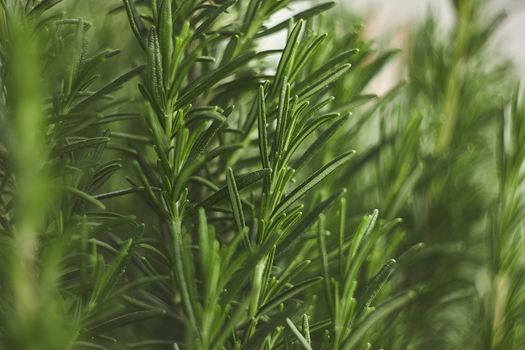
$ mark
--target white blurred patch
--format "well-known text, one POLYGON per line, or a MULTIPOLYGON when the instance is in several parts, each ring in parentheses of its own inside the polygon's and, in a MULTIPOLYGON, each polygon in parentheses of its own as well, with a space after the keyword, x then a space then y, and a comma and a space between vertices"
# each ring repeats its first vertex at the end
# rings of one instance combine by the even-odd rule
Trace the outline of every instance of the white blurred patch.
MULTIPOLYGON (((394 33, 398 33, 403 28, 411 25, 424 18, 426 14, 431 13, 435 16, 444 30, 450 28, 454 20, 449 0, 341 0, 341 2, 364 15, 369 21, 367 27, 367 34, 371 39, 387 35, 394 39, 392 44, 399 44, 394 33)), ((492 13, 503 10, 507 13, 508 17, 495 35, 493 44, 502 50, 504 55, 515 61, 520 70, 523 78, 525 78, 525 41, 523 37, 525 30, 525 0, 493 0, 487 2, 487 10, 492 13)), ((383 90, 380 86, 378 90, 383 90)))

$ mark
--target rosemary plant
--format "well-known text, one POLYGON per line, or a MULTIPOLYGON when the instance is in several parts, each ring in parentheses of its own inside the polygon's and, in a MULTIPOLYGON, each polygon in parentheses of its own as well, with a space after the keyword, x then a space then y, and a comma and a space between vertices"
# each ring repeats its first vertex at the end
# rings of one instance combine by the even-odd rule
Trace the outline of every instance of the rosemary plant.
POLYGON ((481 1, 455 2, 458 24, 446 39, 440 38, 431 19, 411 37, 408 53, 381 49, 365 37, 360 19, 342 10, 336 15, 333 2, 303 2, 291 0, 130 0, 82 3, 69 0, 0 0, 0 349, 185 349, 208 350, 239 349, 358 349, 455 348, 520 349, 523 345, 522 237, 523 103, 499 59, 486 56, 489 40, 502 17, 485 24, 481 1), (386 64, 396 57, 408 67, 408 79, 381 97, 369 93, 367 87, 386 64), (264 44, 280 35, 284 41, 270 50, 264 44), (498 159, 498 172, 484 174, 484 168, 498 159), (469 307, 476 311, 469 317, 456 316, 469 307), (483 336, 472 342, 472 333, 482 330, 483 336), (499 145, 487 141, 499 134, 499 145), (282 23, 273 19, 290 12, 282 23), (494 183, 500 184, 495 192, 486 189, 494 183))

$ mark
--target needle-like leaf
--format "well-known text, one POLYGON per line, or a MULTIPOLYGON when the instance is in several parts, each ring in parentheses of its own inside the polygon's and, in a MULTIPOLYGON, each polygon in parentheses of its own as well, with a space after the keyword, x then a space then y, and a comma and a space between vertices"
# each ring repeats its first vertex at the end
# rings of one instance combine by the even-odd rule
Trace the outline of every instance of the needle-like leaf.
POLYGON ((303 349, 308 350, 312 350, 312 348, 308 342, 298 329, 296 327, 292 321, 288 318, 286 318, 286 322, 288 326, 301 345, 303 349))
POLYGON ((288 208, 299 199, 336 169, 348 161, 355 152, 356 151, 349 151, 337 157, 320 169, 313 174, 302 183, 298 186, 288 195, 287 195, 275 210, 273 215, 276 216, 288 208))

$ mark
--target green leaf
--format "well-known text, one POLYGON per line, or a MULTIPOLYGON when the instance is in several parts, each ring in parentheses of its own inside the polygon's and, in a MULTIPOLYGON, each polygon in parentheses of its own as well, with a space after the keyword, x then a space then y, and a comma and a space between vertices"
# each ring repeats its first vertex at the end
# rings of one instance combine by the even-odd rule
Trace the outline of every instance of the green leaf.
MULTIPOLYGON (((94 198, 98 200, 108 199, 118 197, 129 194, 142 192, 146 192, 149 190, 145 187, 133 187, 129 188, 126 188, 109 192, 97 194, 92 196, 94 198)), ((151 187, 151 191, 152 190, 156 192, 161 192, 160 188, 155 187, 151 187)))
POLYGON ((41 0, 37 5, 33 7, 29 13, 30 15, 35 16, 40 16, 46 11, 63 1, 64 0, 41 0))
POLYGON ((323 275, 324 292, 328 309, 333 319, 335 312, 334 307, 332 287, 331 284, 331 280, 329 272, 329 260, 326 246, 326 242, 325 237, 326 233, 324 221, 324 215, 321 214, 319 218, 319 222, 317 231, 318 247, 321 264, 323 275))
POLYGON ((294 82, 296 78, 300 73, 301 71, 306 65, 310 60, 311 57, 315 55, 317 51, 320 47, 322 43, 326 38, 329 34, 324 34, 317 37, 314 37, 308 45, 304 45, 304 47, 298 52, 296 61, 294 62, 294 66, 290 74, 290 80, 294 82))
POLYGON ((310 8, 306 10, 300 12, 272 27, 264 30, 257 34, 256 37, 261 37, 273 34, 283 29, 287 28, 292 21, 296 22, 300 20, 306 20, 328 10, 333 7, 336 3, 332 1, 331 2, 327 2, 310 8))
POLYGON ((101 303, 108 294, 115 286, 118 279, 124 272, 127 264, 132 246, 134 242, 133 239, 128 239, 122 246, 119 252, 107 269, 103 274, 100 280, 96 284, 91 297, 90 303, 95 305, 101 303))
POLYGON ((259 92, 257 99, 257 114, 258 118, 259 150, 261 158, 262 168, 270 168, 268 149, 267 129, 266 112, 264 92, 264 87, 260 85, 259 92))
POLYGON ((321 133, 316 139, 306 150, 299 158, 292 163, 292 167, 297 170, 301 168, 317 153, 323 149, 323 147, 338 130, 342 130, 341 129, 342 124, 348 119, 345 116, 334 122, 331 126, 321 133))
POLYGON ((145 52, 147 52, 147 47, 143 36, 147 33, 146 27, 145 26, 140 15, 137 11, 135 5, 135 0, 123 0, 130 25, 133 32, 140 45, 145 52))
MULTIPOLYGON (((332 113, 323 115, 312 120, 308 121, 299 134, 291 141, 288 152, 291 154, 297 150, 305 140, 307 138, 313 133, 320 128, 325 124, 335 121, 346 120, 347 116, 342 117, 337 113, 332 113)), ((319 141, 319 146, 321 146, 324 141, 317 138, 315 142, 319 141)), ((306 151, 310 151, 309 149, 306 151)))
POLYGON ((125 314, 103 322, 93 327, 86 330, 84 334, 91 335, 101 334, 112 330, 121 327, 134 323, 145 321, 145 320, 165 315, 166 311, 159 309, 152 310, 147 310, 132 312, 125 314))
POLYGON ((198 212, 198 217, 199 223, 198 227, 199 239, 199 253, 203 270, 207 270, 211 268, 209 263, 213 258, 212 254, 214 254, 212 247, 213 241, 211 243, 208 229, 208 225, 205 210, 201 207, 198 212))
POLYGON ((380 270, 372 279, 368 284, 361 298, 359 298, 358 304, 355 315, 355 319, 359 319, 362 314, 370 305, 375 298, 378 294, 396 266, 397 264, 396 260, 391 259, 385 263, 380 270))
POLYGON ((303 28, 304 23, 301 19, 294 27, 288 36, 286 44, 277 68, 277 69, 269 94, 270 97, 274 97, 277 92, 285 85, 284 78, 290 74, 293 63, 295 57, 295 53, 297 49, 299 42, 299 36, 303 28))
POLYGON ((236 50, 239 43, 239 35, 235 35, 231 37, 231 38, 223 53, 223 55, 220 62, 220 66, 223 66, 229 62, 230 62, 234 55, 236 50))
MULTIPOLYGON (((284 76, 283 78, 279 99, 276 127, 274 134, 274 138, 272 146, 272 151, 271 155, 274 158, 283 150, 284 137, 286 132, 286 124, 289 118, 288 117, 291 112, 289 107, 290 95, 290 85, 287 81, 287 76, 284 76)), ((273 158, 272 161, 275 161, 273 158)))
POLYGON ((122 295, 126 293, 132 291, 137 289, 135 288, 141 288, 145 285, 161 282, 170 282, 170 276, 166 275, 157 275, 155 276, 151 276, 141 277, 134 280, 130 282, 118 289, 112 294, 117 295, 122 295))
POLYGON ((302 183, 298 186, 288 195, 287 195, 274 211, 272 215, 273 217, 277 217, 281 212, 285 210, 297 201, 315 186, 336 169, 348 161, 355 152, 356 151, 349 151, 337 157, 313 174, 302 183))
MULTIPOLYGON (((169 213, 164 207, 155 194, 149 180, 143 170, 142 165, 137 161, 133 161, 133 165, 140 178, 140 182, 142 183, 144 189, 151 206, 156 210, 163 214, 165 217, 169 217, 169 213)), ((133 182, 132 185, 136 185, 133 182)))
POLYGON ((77 140, 69 143, 63 146, 55 147, 51 153, 51 157, 61 156, 67 153, 70 153, 86 149, 86 148, 95 147, 104 144, 111 140, 107 137, 92 137, 94 138, 83 139, 77 140))
POLYGON ((311 345, 311 337, 309 323, 308 316, 305 314, 303 314, 302 321, 302 331, 305 335, 305 339, 308 345, 311 345))
MULTIPOLYGON (((225 122, 228 114, 220 108, 216 106, 212 107, 207 107, 195 108, 189 111, 185 119, 186 127, 187 126, 195 122, 206 121, 212 121, 225 122)), ((233 107, 232 106, 227 109, 231 114, 233 107)))
POLYGON ((237 0, 226 0, 222 5, 211 11, 207 14, 206 18, 202 23, 195 31, 193 37, 196 38, 205 33, 219 16, 225 12, 230 7, 235 4, 237 0))
MULTIPOLYGON (((267 256, 266 260, 264 263, 264 269, 261 275, 260 283, 261 287, 260 288, 259 297, 268 295, 267 294, 269 281, 270 281, 272 270, 274 266, 274 261, 276 248, 274 245, 271 250, 267 256)), ((257 301, 257 304, 261 302, 257 301)), ((256 275, 258 274, 256 271, 256 275)))
POLYGON ((206 130, 206 131, 199 136, 195 142, 190 153, 190 159, 203 153, 206 148, 213 139, 213 138, 217 133, 221 127, 225 125, 226 118, 230 115, 233 110, 233 107, 224 111, 224 115, 217 112, 213 113, 223 118, 214 120, 211 124, 206 130))
POLYGON ((342 197, 340 198, 339 213, 339 219, 338 242, 338 264, 339 274, 341 277, 344 276, 344 262, 345 236, 347 224, 346 225, 347 219, 347 211, 346 198, 342 197))
POLYGON ((306 260, 299 263, 290 263, 277 277, 278 284, 277 282, 268 292, 268 295, 273 295, 274 290, 277 291, 281 290, 297 276, 301 273, 311 264, 311 260, 306 260))
POLYGON ((153 340, 148 340, 129 343, 128 342, 125 346, 132 349, 152 349, 165 346, 171 346, 170 350, 171 349, 176 350, 180 350, 180 349, 172 340, 156 339, 151 339, 153 340))
POLYGON ((250 27, 254 24, 256 16, 258 15, 258 11, 260 11, 261 5, 263 1, 264 0, 250 0, 249 5, 247 6, 245 15, 243 19, 243 23, 242 30, 244 33, 249 34, 250 27))
POLYGON ((212 160, 222 154, 234 151, 242 147, 240 145, 227 145, 218 147, 210 152, 204 156, 199 156, 195 161, 187 162, 177 178, 174 186, 172 192, 173 194, 171 198, 178 199, 182 192, 184 187, 186 186, 191 176, 195 174, 199 170, 212 160))
POLYGON ((372 312, 361 322, 355 326, 353 330, 342 343, 341 349, 346 350, 353 349, 356 344, 361 340, 364 335, 377 321, 411 301, 416 295, 414 291, 409 291, 395 297, 385 302, 372 312))
POLYGON ((307 78, 302 81, 297 83, 294 89, 294 93, 305 99, 322 90, 327 86, 339 79, 351 66, 349 62, 353 55, 360 51, 356 49, 351 49, 340 54, 331 59, 324 64, 320 68, 309 74, 307 78))
POLYGON ((273 298, 259 308, 255 317, 257 318, 265 314, 272 309, 306 289, 314 285, 319 282, 324 278, 321 277, 315 277, 302 282, 297 284, 285 291, 273 298))
POLYGON ((348 259, 352 261, 355 257, 364 239, 370 235, 376 224, 379 213, 377 209, 371 214, 364 217, 361 223, 353 237, 349 249, 348 259))
POLYGON ((234 216, 235 223, 237 227, 238 233, 243 233, 246 227, 243 210, 242 209, 241 197, 240 197, 239 193, 232 169, 228 167, 226 175, 227 185, 230 201, 234 216))
POLYGON ((402 266, 409 266, 408 264, 412 262, 411 260, 415 258, 419 252, 420 253, 425 247, 425 244, 422 242, 420 242, 415 244, 408 249, 400 255, 397 259, 398 263, 402 266))
POLYGON ((270 53, 274 53, 271 51, 264 51, 260 52, 251 52, 241 55, 223 66, 213 70, 192 82, 183 92, 182 96, 177 101, 173 109, 178 109, 183 107, 190 103, 198 96, 207 90, 211 88, 217 83, 231 74, 236 70, 255 58, 262 57, 270 53))
POLYGON ((176 273, 175 278, 178 283, 182 299, 182 304, 190 323, 190 327, 197 330, 197 321, 195 311, 195 305, 196 289, 193 284, 195 281, 195 276, 191 275, 191 268, 193 264, 188 255, 189 245, 186 239, 182 235, 180 221, 174 221, 171 226, 171 233, 173 241, 173 268, 176 273))
POLYGON ((105 205, 96 198, 95 197, 90 195, 83 191, 79 190, 79 189, 68 186, 60 186, 59 188, 63 190, 79 197, 94 205, 103 210, 105 209, 105 205))
POLYGON ((288 318, 286 318, 286 322, 288 326, 301 345, 303 349, 308 350, 312 350, 312 348, 309 343, 301 333, 296 327, 292 321, 288 318))
POLYGON ((212 350, 221 349, 228 336, 234 332, 236 327, 247 313, 247 307, 249 303, 249 298, 245 298, 236 308, 229 320, 224 325, 221 330, 217 335, 217 339, 216 337, 211 344, 213 344, 212 350))
POLYGON ((303 99, 307 99, 312 96, 326 88, 331 84, 336 81, 347 72, 351 68, 351 64, 347 63, 340 66, 334 67, 324 72, 320 72, 317 76, 314 72, 311 76, 316 78, 307 84, 304 82, 297 84, 296 89, 296 94, 303 99))
MULTIPOLYGON (((225 186, 203 201, 197 204, 193 207, 188 210, 185 214, 188 215, 192 214, 196 209, 201 208, 207 208, 214 205, 219 202, 227 198, 229 194, 228 192, 228 188, 229 187, 225 186)), ((268 169, 263 169, 247 174, 241 175, 235 178, 238 190, 241 190, 250 185, 260 180, 269 174, 270 170, 268 169)))
POLYGON ((359 49, 353 48, 355 49, 350 49, 339 54, 324 63, 320 68, 313 72, 311 77, 305 80, 302 84, 307 84, 308 80, 309 81, 315 80, 315 76, 313 74, 319 75, 328 70, 329 68, 341 65, 342 64, 349 63, 351 58, 355 55, 360 52, 359 49))
POLYGON ((73 108, 73 110, 77 110, 82 107, 83 107, 112 92, 119 88, 125 83, 140 73, 145 67, 143 64, 125 73, 104 86, 83 100, 77 103, 73 108))
POLYGON ((165 79, 162 61, 162 56, 158 34, 154 27, 150 31, 148 38, 148 46, 147 50, 148 56, 148 82, 149 88, 155 100, 164 112, 164 108, 166 101, 166 96, 164 83, 165 79))
POLYGON ((171 6, 171 0, 164 0, 161 2, 161 6, 159 14, 159 39, 162 55, 163 70, 165 73, 163 77, 164 79, 163 83, 165 87, 169 86, 169 82, 168 80, 170 76, 171 62, 173 55, 173 22, 171 6))

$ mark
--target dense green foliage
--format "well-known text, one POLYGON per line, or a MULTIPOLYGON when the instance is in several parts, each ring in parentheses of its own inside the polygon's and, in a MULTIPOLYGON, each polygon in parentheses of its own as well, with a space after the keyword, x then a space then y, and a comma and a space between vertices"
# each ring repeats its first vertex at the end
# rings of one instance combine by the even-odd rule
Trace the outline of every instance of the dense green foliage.
POLYGON ((334 3, 281 0, 126 0, 120 1, 0 0, 0 350, 112 349, 525 349, 525 270, 524 221, 525 106, 512 64, 499 55, 490 40, 505 16, 488 14, 481 0, 451 1, 456 23, 445 32, 430 17, 407 35, 408 47, 386 52, 365 37, 360 21, 334 3), (405 79, 382 97, 369 94, 367 86, 395 58, 405 79), (281 23, 274 20, 288 8, 300 8, 281 23))

